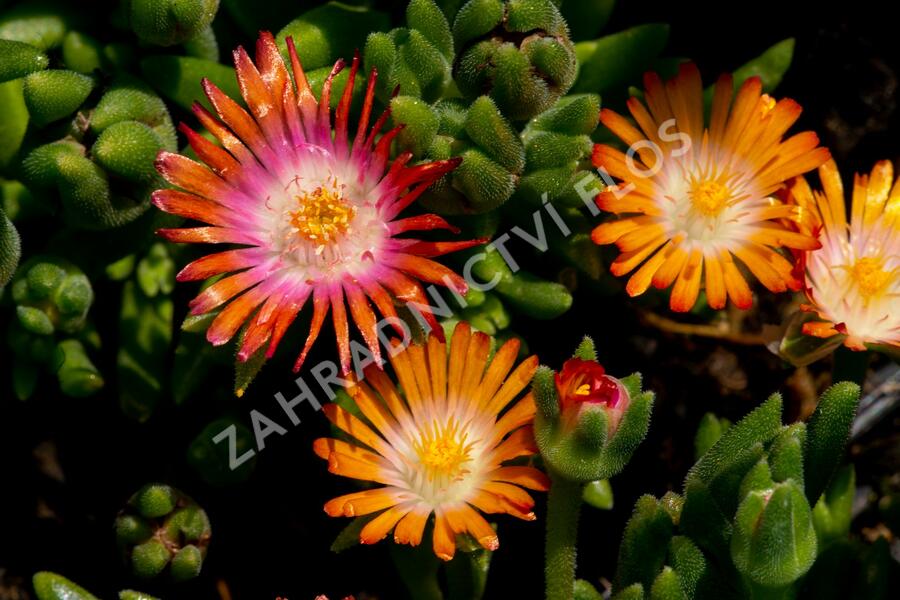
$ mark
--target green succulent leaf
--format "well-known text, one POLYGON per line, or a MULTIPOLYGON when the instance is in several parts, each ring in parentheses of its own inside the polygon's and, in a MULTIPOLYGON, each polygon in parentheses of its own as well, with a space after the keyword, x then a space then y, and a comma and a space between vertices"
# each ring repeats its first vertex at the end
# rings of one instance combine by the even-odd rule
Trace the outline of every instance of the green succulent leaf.
POLYGON ((12 40, 0 39, 0 83, 20 78, 30 74, 47 68, 49 61, 48 57, 39 49, 29 44, 12 40))
POLYGON ((85 590, 81 587, 62 576, 51 572, 37 572, 33 578, 33 584, 38 600, 98 600, 96 597, 85 590))
POLYGON ((664 24, 644 24, 588 42, 581 42, 575 45, 579 66, 578 76, 572 88, 572 92, 580 92, 601 94, 620 89, 639 80, 640 76, 652 67, 655 60, 666 46, 669 34, 669 26, 664 24))
POLYGON ((807 498, 812 505, 817 501, 826 488, 831 478, 841 461, 852 423, 858 407, 860 390, 859 386, 850 382, 841 382, 832 386, 822 394, 817 407, 807 423, 808 431, 804 451, 805 479, 805 490, 807 498))
POLYGON ((162 46, 170 46, 186 41, 210 25, 218 10, 219 0, 128 0, 129 21, 136 35, 143 41, 162 46))
POLYGON ((620 546, 614 588, 619 589, 638 583, 648 589, 652 587, 654 581, 665 563, 667 550, 673 535, 673 524, 669 515, 656 498, 646 494, 640 498, 635 505, 634 513, 626 526, 620 546))
POLYGON ((368 8, 334 1, 330 1, 320 6, 310 9, 286 25, 278 32, 276 39, 283 55, 287 58, 286 37, 291 36, 304 69, 309 70, 332 66, 339 58, 350 59, 356 49, 361 48, 369 32, 387 30, 391 23, 386 13, 368 8))

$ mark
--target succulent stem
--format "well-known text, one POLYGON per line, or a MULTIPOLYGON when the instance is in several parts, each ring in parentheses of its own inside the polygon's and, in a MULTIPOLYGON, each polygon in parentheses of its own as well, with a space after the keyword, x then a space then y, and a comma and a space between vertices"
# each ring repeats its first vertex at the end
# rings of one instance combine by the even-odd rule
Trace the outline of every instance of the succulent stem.
POLYGON ((572 598, 574 594, 577 534, 577 529, 584 484, 571 481, 551 471, 552 484, 548 495, 545 573, 546 600, 567 600, 572 598))

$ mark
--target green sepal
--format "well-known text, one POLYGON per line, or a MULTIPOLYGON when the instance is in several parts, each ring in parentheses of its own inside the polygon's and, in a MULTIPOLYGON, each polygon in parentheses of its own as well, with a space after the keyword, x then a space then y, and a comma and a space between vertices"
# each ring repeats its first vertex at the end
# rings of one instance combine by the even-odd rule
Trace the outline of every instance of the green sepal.
POLYGON ((585 503, 596 508, 603 510, 611 510, 614 505, 614 500, 613 491, 608 479, 603 479, 591 482, 585 485, 582 496, 585 503))
POLYGON ((818 500, 841 461, 854 417, 859 403, 860 387, 852 382, 841 382, 833 385, 824 392, 820 398, 817 408, 807 422, 808 433, 804 451, 805 481, 805 490, 808 501, 813 504, 818 500))
POLYGON ((55 573, 45 571, 36 573, 33 577, 33 584, 38 600, 98 600, 96 597, 81 587, 62 576, 55 573))
POLYGON ((547 366, 541 364, 536 371, 532 379, 532 390, 535 401, 537 411, 541 414, 543 419, 550 421, 557 419, 559 414, 559 400, 555 385, 554 372, 547 366))
POLYGON ((362 530, 368 522, 375 518, 376 514, 372 514, 353 518, 351 522, 340 531, 331 545, 330 550, 335 553, 340 553, 350 548, 360 544, 360 535, 362 530))
POLYGON ((48 57, 39 49, 29 44, 12 40, 0 39, 0 83, 20 78, 30 74, 47 68, 49 61, 48 57))

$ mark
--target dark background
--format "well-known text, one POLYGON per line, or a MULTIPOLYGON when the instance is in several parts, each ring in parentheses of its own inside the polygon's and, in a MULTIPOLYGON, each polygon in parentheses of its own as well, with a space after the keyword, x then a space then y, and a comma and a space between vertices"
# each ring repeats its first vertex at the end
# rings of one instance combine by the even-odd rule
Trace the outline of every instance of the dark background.
MULTIPOLYGON (((322 592, 334 599, 363 592, 388 600, 406 596, 390 561, 387 543, 331 554, 329 543, 347 522, 324 516, 322 503, 351 489, 350 481, 328 475, 324 464, 311 453, 311 441, 328 430, 324 418, 307 411, 300 427, 290 428, 271 396, 279 390, 290 397, 294 389, 287 358, 268 366, 243 399, 236 401, 228 393, 231 375, 227 368, 214 373, 205 392, 183 407, 163 406, 149 423, 140 427, 120 416, 112 393, 85 400, 40 395, 23 404, 8 398, 8 381, 1 381, 4 399, 0 404, 0 600, 20 598, 33 572, 44 569, 60 572, 105 599, 136 583, 120 565, 113 540, 112 521, 124 502, 141 485, 152 480, 168 481, 194 496, 208 510, 214 528, 211 549, 200 579, 180 587, 142 587, 164 598, 217 599, 216 583, 224 579, 234 598, 307 600, 322 592), (255 407, 289 427, 289 434, 269 443, 247 484, 220 489, 203 484, 183 459, 188 444, 207 422, 229 411, 244 417, 255 407), (38 467, 49 447, 65 478, 59 482, 38 467)), ((816 131, 832 150, 845 177, 882 159, 897 159, 900 148, 897 108, 900 67, 896 25, 885 3, 859 1, 842 5, 840 11, 788 2, 770 3, 621 2, 605 32, 612 32, 645 22, 664 21, 673 25, 667 55, 694 58, 708 83, 721 72, 733 69, 790 35, 797 39, 794 62, 776 95, 796 98, 805 109, 799 125, 816 131)), ((635 500, 643 493, 659 495, 678 486, 693 459, 692 438, 698 420, 708 409, 737 419, 775 390, 786 391, 788 418, 803 411, 787 380, 794 372, 761 347, 745 347, 663 334, 641 324, 631 302, 582 292, 569 313, 550 323, 516 317, 514 326, 540 354, 543 363, 558 367, 585 333, 593 336, 608 372, 623 375, 639 369, 658 398, 649 435, 625 473, 614 479, 616 507, 607 513, 585 506, 580 540, 579 575, 594 581, 613 576, 619 538, 635 500)), ((537 505, 538 522, 522 523, 510 518, 500 518, 501 549, 494 556, 486 598, 542 597, 543 496, 537 505)), ((92 313, 105 339, 115 340, 115 291, 105 294, 101 284, 92 313)), ((308 365, 332 350, 332 333, 326 328, 308 365)), ((176 310, 182 312, 195 289, 182 285, 175 294, 176 310)), ((889 465, 858 466, 861 484, 889 465)), ((778 311, 764 304, 753 318, 768 323, 778 311)), ((114 364, 99 364, 103 373, 115 373, 114 364)), ((813 377, 828 370, 827 364, 814 368, 813 377)))

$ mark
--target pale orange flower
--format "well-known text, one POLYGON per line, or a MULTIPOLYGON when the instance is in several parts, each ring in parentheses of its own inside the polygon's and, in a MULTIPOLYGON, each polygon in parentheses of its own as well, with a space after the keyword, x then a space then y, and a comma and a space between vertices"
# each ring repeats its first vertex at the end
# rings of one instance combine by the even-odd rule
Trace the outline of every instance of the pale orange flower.
POLYGON ((402 393, 382 370, 373 365, 364 372, 364 381, 357 381, 348 390, 363 415, 361 419, 333 403, 323 409, 332 423, 355 439, 354 444, 331 438, 316 439, 314 451, 328 462, 330 472, 347 477, 379 483, 383 486, 344 495, 324 504, 329 516, 357 516, 380 512, 361 529, 360 542, 371 545, 394 531, 394 542, 416 546, 422 541, 427 521, 434 515, 433 551, 439 558, 450 561, 456 550, 455 535, 468 533, 484 547, 493 551, 499 546, 498 535, 481 513, 506 513, 525 520, 534 520, 532 497, 522 488, 546 491, 550 481, 541 471, 529 466, 503 466, 509 460, 537 453, 531 426, 536 408, 531 393, 512 403, 531 380, 538 363, 534 355, 514 368, 520 345, 516 339, 505 342, 489 360, 492 339, 461 322, 454 331, 448 353, 445 343, 432 333, 425 345, 412 345, 402 350, 396 340, 390 361, 402 387, 402 393))
POLYGON ((844 345, 855 350, 865 350, 868 343, 900 346, 900 180, 894 182, 893 166, 889 161, 878 162, 869 175, 855 175, 850 222, 847 221, 844 192, 839 172, 835 163, 830 161, 818 169, 823 191, 812 191, 804 178, 798 178, 791 187, 790 196, 803 210, 799 230, 817 236, 823 247, 819 251, 803 253, 801 259, 807 297, 811 303, 803 308, 816 313, 822 320, 804 323, 804 334, 825 338, 844 334, 844 345))
POLYGON ((709 307, 724 308, 728 298, 740 309, 752 306, 752 293, 735 257, 772 293, 800 289, 800 283, 780 248, 811 250, 819 247, 814 237, 791 230, 784 221, 797 218, 796 207, 786 205, 772 195, 788 180, 823 164, 830 155, 813 132, 804 132, 782 139, 802 111, 793 99, 775 100, 763 93, 759 77, 748 78, 733 97, 732 76, 724 74, 715 85, 709 121, 705 122, 703 90, 699 73, 694 64, 685 64, 674 79, 664 84, 654 72, 645 76, 644 102, 633 96, 627 105, 637 125, 609 109, 601 110, 600 121, 634 150, 628 155, 604 143, 595 146, 592 162, 622 182, 598 194, 598 207, 621 216, 598 226, 591 236, 597 244, 615 243, 621 251, 609 269, 616 276, 634 271, 625 288, 632 297, 643 293, 652 285, 661 290, 673 285, 669 307, 678 313, 692 309, 704 282, 709 307))

